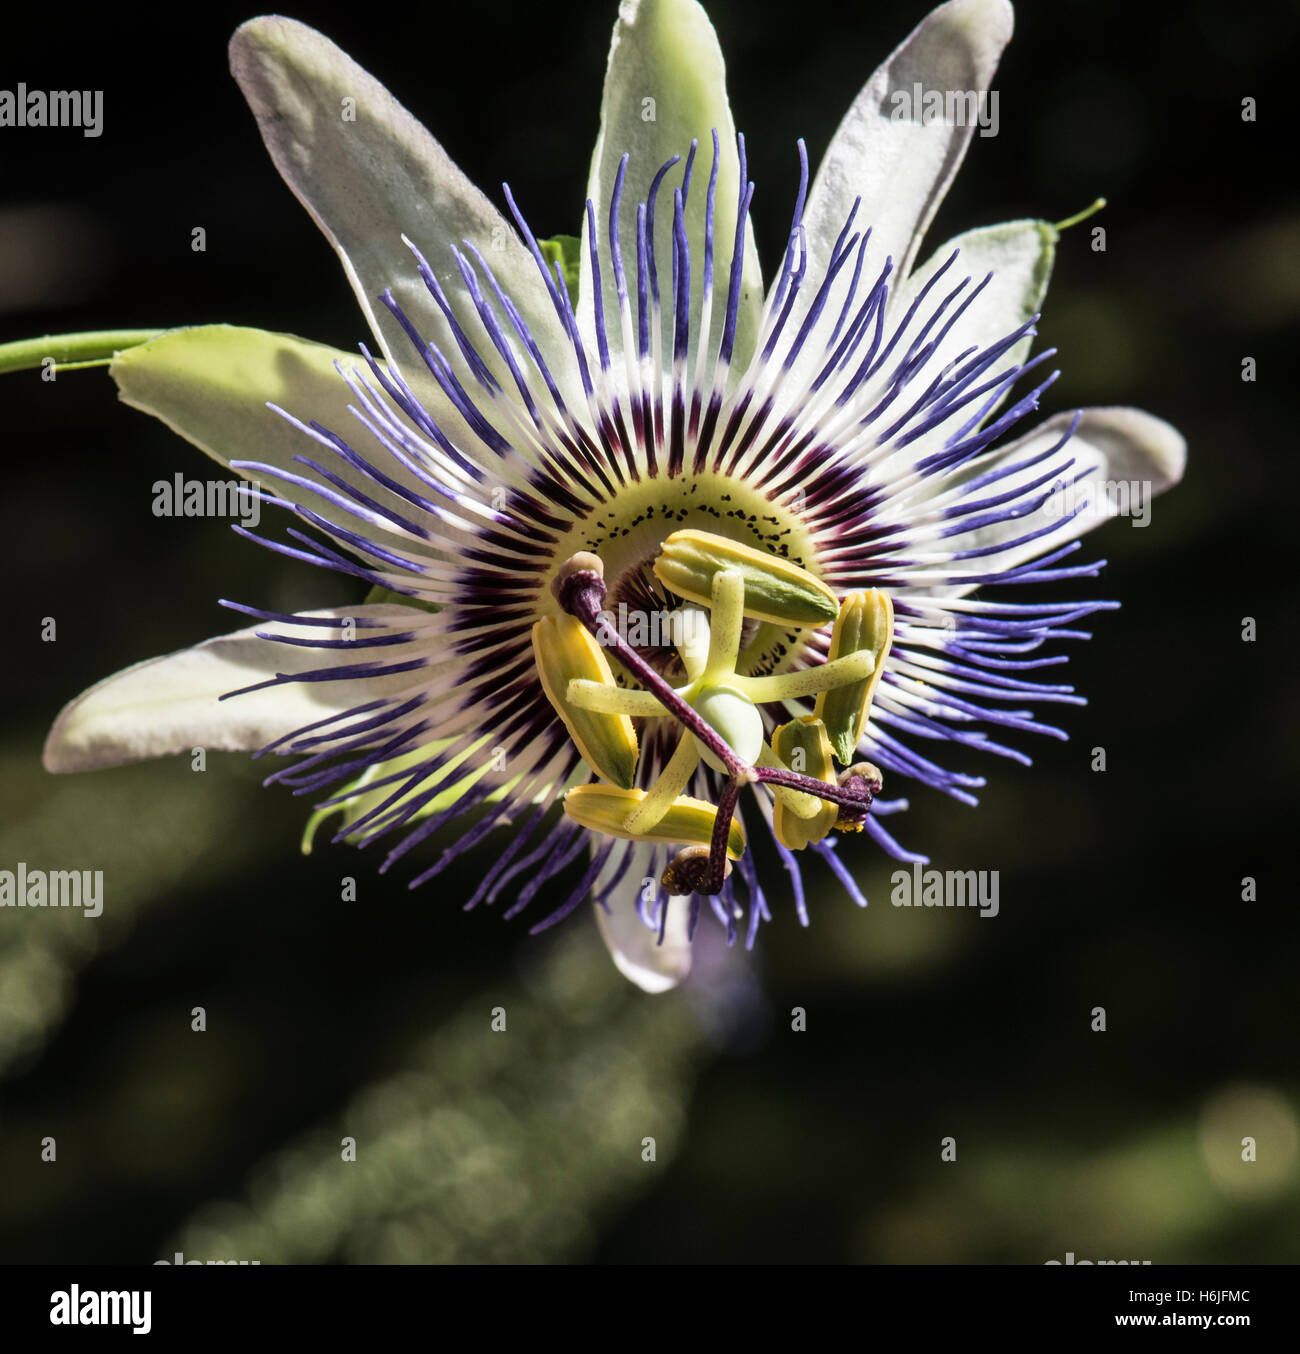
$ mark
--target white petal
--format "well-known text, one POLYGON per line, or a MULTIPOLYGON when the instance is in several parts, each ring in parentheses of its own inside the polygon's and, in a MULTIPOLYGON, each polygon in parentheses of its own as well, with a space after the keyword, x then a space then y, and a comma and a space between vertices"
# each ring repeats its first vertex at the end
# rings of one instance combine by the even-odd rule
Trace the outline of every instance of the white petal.
MULTIPOLYGON (((933 283, 898 343, 898 360, 923 333, 940 340, 917 379, 918 390, 956 359, 971 360, 1038 314, 1051 273, 1058 233, 1050 224, 1037 220, 1022 220, 976 229, 948 241, 895 290, 890 302, 893 323, 898 324, 927 285, 933 283)), ((852 267, 842 269, 819 320, 792 365, 795 390, 807 388, 828 362, 852 267)), ((946 432, 960 425, 993 398, 991 390, 952 415, 946 425, 915 441, 903 455, 891 463, 889 473, 901 475, 916 461, 941 446, 946 432)), ((1025 361, 1034 340, 1026 335, 969 383, 973 392, 1025 361)), ((863 414, 877 403, 894 368, 887 365, 881 378, 865 384, 855 399, 863 414)), ((1010 391, 1004 391, 990 405, 983 419, 986 423, 1010 391)), ((854 306, 860 306, 870 288, 860 282, 854 306)))
MULTIPOLYGON (((935 374, 969 348, 984 349, 1004 338, 1040 312, 1052 270, 1058 233, 1052 225, 1040 220, 1019 220, 971 230, 943 244, 911 275, 898 297, 896 315, 904 313, 921 290, 956 250, 957 257, 935 284, 918 314, 918 320, 967 277, 971 282, 944 314, 949 316, 992 273, 991 277, 930 357, 927 370, 935 374)), ((977 384, 1024 361, 1032 345, 1032 336, 1026 336, 1004 355, 977 384)))
POLYGON ((892 255, 895 279, 907 277, 922 238, 963 158, 974 129, 940 120, 924 121, 912 95, 918 82, 926 91, 982 93, 987 90, 1014 23, 1008 0, 952 0, 934 10, 871 77, 837 130, 817 172, 804 215, 810 259, 810 278, 819 276, 857 196, 863 198, 856 225, 873 229, 864 276, 873 282, 888 255, 892 255), (907 95, 906 103, 893 97, 896 93, 907 95))
MULTIPOLYGON (((269 628, 264 624, 203 642, 191 648, 136 664, 94 685, 63 708, 48 736, 43 755, 45 768, 53 773, 92 770, 204 748, 222 751, 253 751, 304 726, 409 685, 412 674, 338 681, 284 684, 221 701, 227 693, 283 673, 321 669, 341 660, 329 653, 259 638, 255 630, 269 628)), ((306 612, 307 617, 393 617, 395 630, 413 614, 409 608, 380 604, 306 612)), ((277 626, 277 634, 335 637, 320 627, 277 626)))
MULTIPOLYGON (((1126 485, 1130 503, 1144 504, 1180 481, 1186 463, 1186 441, 1169 423, 1140 410, 1122 407, 1102 407, 1084 410, 1074 435, 1055 456, 973 492, 979 497, 999 495, 1019 485, 1028 485, 1055 467, 1075 462, 1059 476, 1071 486, 1026 515, 1006 519, 947 540, 946 547, 956 550, 986 548, 1006 541, 1009 548, 970 560, 967 567, 983 575, 1047 554, 1110 519, 1117 498, 1114 486, 1126 485), (1057 528, 1026 542, 1020 539, 1059 521, 1057 528), (1082 510, 1068 519, 1066 513, 1076 508, 1082 510)), ((962 483, 1003 466, 1015 465, 1054 445, 1068 430, 1075 414, 1066 412, 1047 420, 1026 436, 975 459, 961 474, 962 483)), ((1045 494, 1055 481, 1050 480, 1029 499, 1045 494)))
MULTIPOLYGON (((237 30, 230 43, 231 69, 255 115, 265 142, 278 170, 337 250, 361 305, 387 356, 409 371, 417 366, 409 341, 378 297, 387 287, 421 333, 454 361, 460 359, 448 323, 416 272, 413 257, 400 238, 406 234, 420 248, 443 286, 455 314, 489 356, 469 293, 449 248, 467 239, 479 249, 544 348, 557 323, 544 282, 528 250, 494 205, 470 182, 426 129, 378 82, 325 37, 305 24, 271 15, 249 21, 237 30)), ((558 344, 548 355, 565 377, 558 344)))
MULTIPOLYGON (((601 127, 591 166, 587 193, 594 206, 601 267, 605 322, 613 355, 624 348, 612 267, 607 258, 609 205, 622 155, 630 155, 619 213, 621 249, 635 324, 637 261, 637 204, 647 197, 654 174, 676 154, 683 159, 663 180, 656 199, 655 254, 663 310, 661 327, 665 365, 672 359, 672 256, 673 189, 681 184, 684 162, 693 138, 699 143, 685 215, 690 251, 693 320, 688 372, 694 370, 703 267, 706 195, 712 163, 712 131, 717 130, 721 150, 715 202, 713 303, 710 322, 711 350, 716 350, 726 310, 739 187, 735 128, 727 96, 724 61, 712 23, 696 0, 623 0, 612 38, 602 104, 601 127)), ((751 356, 762 305, 762 282, 752 234, 747 227, 734 365, 743 366, 751 356)), ((583 297, 591 297, 591 263, 585 218, 582 224, 583 297)), ((585 333, 593 334, 589 302, 582 306, 585 333)))
POLYGON ((623 877, 606 900, 607 908, 595 903, 598 928, 620 973, 649 994, 670 990, 686 977, 691 967, 691 943, 687 935, 690 907, 689 898, 671 898, 662 945, 657 931, 646 927, 637 910, 638 896, 649 880, 656 886, 663 868, 663 849, 639 843, 627 843, 625 849, 615 846, 592 891, 597 893, 607 886, 616 871, 623 877))

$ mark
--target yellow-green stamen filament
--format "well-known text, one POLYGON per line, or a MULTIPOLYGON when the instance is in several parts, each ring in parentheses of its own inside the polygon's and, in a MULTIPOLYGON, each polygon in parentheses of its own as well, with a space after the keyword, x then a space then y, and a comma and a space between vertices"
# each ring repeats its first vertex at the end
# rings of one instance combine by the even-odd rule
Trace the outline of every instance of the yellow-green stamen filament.
POLYGON ((570 680, 567 690, 567 702, 575 708, 599 714, 617 714, 626 716, 647 718, 663 716, 667 713, 654 694, 644 690, 624 688, 585 679, 575 678, 570 680))
POLYGON ((625 831, 632 836, 651 831, 657 826, 671 805, 687 786, 699 763, 699 753, 693 736, 688 734, 681 739, 673 755, 652 787, 638 806, 629 816, 623 826, 625 831))

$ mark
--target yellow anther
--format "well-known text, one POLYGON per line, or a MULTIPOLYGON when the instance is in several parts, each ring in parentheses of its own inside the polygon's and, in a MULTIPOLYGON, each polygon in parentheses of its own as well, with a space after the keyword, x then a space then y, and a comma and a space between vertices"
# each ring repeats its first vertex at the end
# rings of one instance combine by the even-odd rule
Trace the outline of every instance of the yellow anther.
MULTIPOLYGON (((772 743, 774 752, 790 770, 831 784, 835 783, 831 746, 822 721, 814 716, 804 716, 781 726, 774 731, 772 743)), ((790 810, 783 795, 778 794, 774 808, 773 827, 778 840, 790 850, 799 850, 826 837, 835 825, 840 813, 836 803, 817 801, 817 811, 811 818, 790 810)))
MULTIPOLYGON (((644 842, 692 845, 707 845, 711 842, 717 811, 715 805, 687 796, 677 797, 653 827, 643 832, 629 832, 626 827, 627 820, 645 798, 646 792, 640 788, 622 789, 606 785, 590 784, 576 787, 567 793, 564 800, 564 813, 583 826, 606 835, 644 842)), ((728 836, 728 856, 735 861, 745 852, 745 837, 739 823, 733 819, 728 836)))
POLYGON ((835 756, 844 765, 852 762, 866 725, 873 696, 884 670, 885 661, 892 642, 893 610, 888 595, 877 589, 852 594, 845 599, 833 629, 828 658, 831 664, 865 651, 874 656, 870 675, 857 682, 820 692, 815 705, 815 713, 825 724, 835 756))
POLYGON ((686 529, 669 535, 653 565, 654 573, 661 583, 679 596, 706 606, 712 604, 714 579, 720 572, 736 571, 744 580, 743 614, 751 618, 804 628, 817 628, 835 619, 839 603, 833 591, 808 571, 768 553, 702 530, 686 529))
POLYGON ((581 708, 568 701, 569 683, 576 679, 618 691, 606 654, 585 627, 574 617, 563 615, 541 619, 533 626, 532 639, 535 660, 543 690, 587 764, 599 776, 617 786, 628 788, 634 783, 638 752, 637 737, 630 718, 626 714, 599 712, 581 708))

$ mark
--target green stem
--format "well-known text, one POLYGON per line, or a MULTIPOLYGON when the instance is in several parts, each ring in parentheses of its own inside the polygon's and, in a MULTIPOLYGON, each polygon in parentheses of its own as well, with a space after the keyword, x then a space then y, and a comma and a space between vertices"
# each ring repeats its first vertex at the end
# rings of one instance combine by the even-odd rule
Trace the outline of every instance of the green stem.
POLYGON ((106 365, 121 351, 146 343, 166 331, 159 329, 100 331, 48 336, 0 344, 0 374, 37 368, 41 367, 46 359, 53 358, 57 367, 65 369, 88 366, 106 365))
POLYGON ((1054 228, 1058 234, 1082 222, 1104 208, 1107 204, 1107 200, 1103 197, 1099 197, 1089 206, 1068 218, 1055 224, 1054 228))

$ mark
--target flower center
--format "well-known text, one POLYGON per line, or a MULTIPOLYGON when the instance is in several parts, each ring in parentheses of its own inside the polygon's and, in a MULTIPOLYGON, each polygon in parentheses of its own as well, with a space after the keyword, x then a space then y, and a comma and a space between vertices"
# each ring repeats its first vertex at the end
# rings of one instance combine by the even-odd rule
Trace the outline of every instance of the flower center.
MULTIPOLYGON (((689 674, 678 647, 682 617, 680 600, 666 591, 653 572, 654 555, 626 569, 609 584, 606 606, 621 637, 657 672, 673 685, 682 685, 689 674)), ((769 674, 788 651, 784 633, 777 626, 766 626, 760 621, 747 618, 742 623, 739 643, 740 669, 748 675, 769 674)))
MULTIPOLYGON (((820 575, 813 535, 792 502, 774 501, 747 484, 713 471, 675 479, 656 478, 620 486, 614 496, 595 507, 556 544, 554 565, 541 581, 539 615, 556 614, 550 587, 563 561, 582 550, 598 555, 604 563, 608 585, 606 605, 626 642, 656 671, 677 686, 687 675, 666 621, 681 603, 656 579, 652 567, 665 538, 674 531, 691 528, 708 531, 820 575)), ((737 670, 758 677, 788 670, 797 651, 798 635, 795 628, 747 618, 741 632, 737 670)))
POLYGON ((575 786, 565 795, 565 815, 604 835, 683 844, 660 882, 671 894, 717 894, 745 846, 734 819, 740 789, 761 782, 774 794, 773 827, 779 843, 796 850, 819 842, 834 828, 856 830, 866 817, 881 778, 867 763, 836 776, 833 762, 849 763, 859 741, 892 634, 892 607, 885 595, 875 591, 838 598, 819 578, 798 566, 713 532, 683 527, 668 534, 651 566, 655 581, 683 602, 668 626, 688 681, 676 689, 619 634, 609 609, 604 560, 592 552, 577 552, 558 569, 552 592, 562 614, 537 620, 531 636, 542 688, 597 781, 575 786), (745 619, 809 629, 832 624, 828 660, 800 671, 756 677, 738 671, 745 619), (632 719, 677 721, 681 739, 648 790, 635 783, 640 744, 632 719), (775 727, 770 746, 760 706, 817 696, 816 711, 775 727), (683 794, 701 761, 724 779, 716 805, 683 794), (617 685, 607 651, 639 685, 639 689, 617 685))

